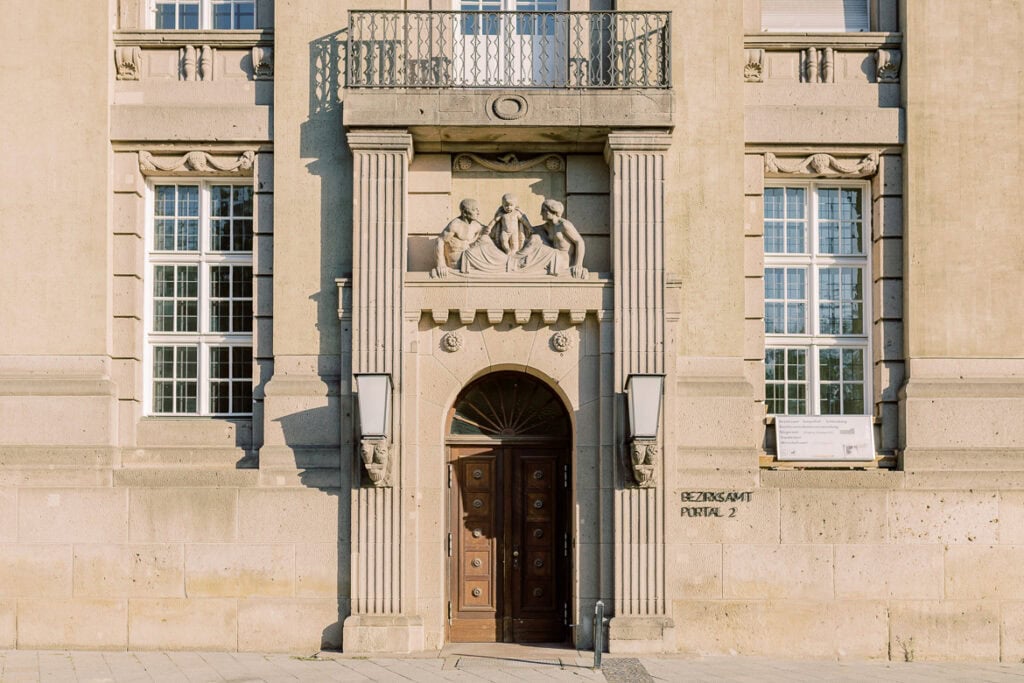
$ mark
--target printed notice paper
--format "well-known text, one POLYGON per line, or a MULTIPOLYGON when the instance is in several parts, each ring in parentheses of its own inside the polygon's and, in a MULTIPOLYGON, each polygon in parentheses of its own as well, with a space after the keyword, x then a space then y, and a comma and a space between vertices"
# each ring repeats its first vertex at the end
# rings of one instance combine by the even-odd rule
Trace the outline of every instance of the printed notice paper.
POLYGON ((779 461, 837 460, 842 461, 874 461, 873 431, 871 417, 866 415, 852 416, 791 416, 777 415, 775 420, 777 455, 779 461))

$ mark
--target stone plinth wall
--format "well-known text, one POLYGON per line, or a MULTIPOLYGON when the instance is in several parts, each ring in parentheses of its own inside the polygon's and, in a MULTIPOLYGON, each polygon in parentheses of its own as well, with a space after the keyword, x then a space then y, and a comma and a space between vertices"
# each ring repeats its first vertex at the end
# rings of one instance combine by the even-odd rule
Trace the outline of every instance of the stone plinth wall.
POLYGON ((0 648, 51 649, 176 649, 308 652, 340 645, 339 615, 348 614, 348 524, 339 525, 338 489, 259 487, 257 470, 201 469, 186 473, 177 468, 113 469, 82 453, 77 466, 67 466, 71 458, 37 455, 32 463, 23 452, 19 467, 10 464, 18 456, 4 455, 0 477, 0 648))
POLYGON ((966 489, 955 475, 948 477, 944 488, 918 486, 914 479, 899 472, 788 472, 764 470, 759 488, 729 491, 677 490, 670 503, 667 555, 679 652, 824 658, 1019 661, 1024 652, 1020 626, 1024 617, 1024 572, 1021 561, 1024 529, 1024 491, 966 489))

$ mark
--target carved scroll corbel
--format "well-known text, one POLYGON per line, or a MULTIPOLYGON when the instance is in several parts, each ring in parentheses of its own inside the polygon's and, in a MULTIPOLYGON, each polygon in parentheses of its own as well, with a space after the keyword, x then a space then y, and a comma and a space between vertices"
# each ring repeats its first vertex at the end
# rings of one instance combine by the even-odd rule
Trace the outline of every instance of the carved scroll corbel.
POLYGON ((142 52, 140 46, 116 47, 115 49, 116 80, 139 80, 140 76, 142 52))
POLYGON ((360 451, 363 464, 372 485, 379 488, 388 488, 392 486, 390 473, 391 463, 391 447, 388 439, 362 439, 360 446, 360 451))
POLYGON ((652 439, 632 439, 629 444, 630 450, 630 462, 636 485, 642 488, 649 488, 655 485, 656 466, 658 461, 659 449, 657 441, 652 439))
POLYGON ((254 80, 269 80, 273 78, 274 64, 274 55, 272 47, 265 47, 257 46, 252 48, 251 53, 251 57, 253 68, 253 74, 254 80))
POLYGON ((744 69, 744 78, 746 82, 761 83, 764 77, 764 67, 765 49, 749 49, 745 51, 746 61, 744 69))
POLYGON ((878 82, 897 82, 899 79, 901 64, 901 50, 886 50, 880 49, 876 51, 876 74, 878 82))

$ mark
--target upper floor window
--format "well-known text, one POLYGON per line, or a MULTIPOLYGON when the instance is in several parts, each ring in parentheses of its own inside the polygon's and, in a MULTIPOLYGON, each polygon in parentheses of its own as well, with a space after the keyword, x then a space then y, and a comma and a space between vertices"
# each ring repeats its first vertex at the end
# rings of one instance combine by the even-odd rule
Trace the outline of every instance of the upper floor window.
POLYGON ((831 183, 819 182, 764 188, 764 272, 765 382, 767 409, 770 414, 867 414, 871 412, 870 305, 870 231, 866 222, 867 186, 859 183, 831 183))
POLYGON ((869 0, 761 0, 762 30, 769 32, 864 32, 870 30, 869 0))
POLYGON ((240 415, 252 412, 253 282, 253 193, 251 184, 192 182, 161 182, 153 185, 148 244, 146 320, 147 324, 146 364, 147 412, 154 414, 199 415, 240 415))
POLYGON ((243 30, 255 28, 255 2, 251 0, 157 0, 154 7, 155 19, 154 28, 160 30, 194 30, 203 29, 226 30, 243 30))

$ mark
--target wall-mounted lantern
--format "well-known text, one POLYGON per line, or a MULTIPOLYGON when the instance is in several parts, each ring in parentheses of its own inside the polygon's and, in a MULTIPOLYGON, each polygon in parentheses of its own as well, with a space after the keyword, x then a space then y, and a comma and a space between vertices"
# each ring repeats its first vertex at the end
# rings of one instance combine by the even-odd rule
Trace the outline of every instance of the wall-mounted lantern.
POLYGON ((389 435, 391 418, 392 384, 390 375, 385 373, 356 373, 355 377, 360 429, 360 452, 363 463, 372 484, 378 487, 390 487, 390 457, 391 453, 389 435))
POLYGON ((631 465, 637 484, 642 487, 653 487, 659 450, 658 441, 658 434, 664 383, 664 374, 632 374, 628 376, 625 388, 628 414, 631 465))

